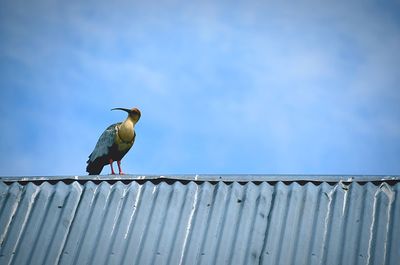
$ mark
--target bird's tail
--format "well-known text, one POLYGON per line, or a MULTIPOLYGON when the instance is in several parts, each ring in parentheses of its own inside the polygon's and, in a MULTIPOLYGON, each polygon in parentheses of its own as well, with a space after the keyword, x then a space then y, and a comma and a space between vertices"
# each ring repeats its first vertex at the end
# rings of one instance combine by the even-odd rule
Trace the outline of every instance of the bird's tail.
POLYGON ((87 162, 86 172, 88 172, 90 176, 91 175, 99 175, 101 172, 104 166, 104 162, 99 159, 95 159, 94 161, 90 161, 90 158, 87 162))

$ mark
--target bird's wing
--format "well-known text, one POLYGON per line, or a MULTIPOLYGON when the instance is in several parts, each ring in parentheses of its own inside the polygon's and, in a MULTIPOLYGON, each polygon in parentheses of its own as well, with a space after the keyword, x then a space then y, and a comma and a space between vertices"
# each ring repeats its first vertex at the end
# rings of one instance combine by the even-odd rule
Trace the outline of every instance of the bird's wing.
POLYGON ((114 141, 116 133, 116 126, 121 123, 116 123, 111 125, 102 133, 93 151, 89 156, 89 161, 93 161, 97 158, 105 155, 109 153, 109 149, 114 143, 114 141))

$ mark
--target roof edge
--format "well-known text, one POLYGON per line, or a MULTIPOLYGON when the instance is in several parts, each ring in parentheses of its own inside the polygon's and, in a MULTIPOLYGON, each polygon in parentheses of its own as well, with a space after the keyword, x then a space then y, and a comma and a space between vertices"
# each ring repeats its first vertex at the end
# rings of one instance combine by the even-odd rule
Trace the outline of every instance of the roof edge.
POLYGON ((43 181, 114 181, 157 180, 198 181, 206 181, 213 182, 217 181, 230 182, 266 182, 287 181, 292 182, 296 181, 337 182, 356 182, 391 181, 400 181, 400 175, 316 175, 276 174, 200 174, 187 174, 175 175, 171 174, 167 175, 96 175, 74 176, 10 176, 0 177, 0 181, 7 182, 20 182, 43 181))

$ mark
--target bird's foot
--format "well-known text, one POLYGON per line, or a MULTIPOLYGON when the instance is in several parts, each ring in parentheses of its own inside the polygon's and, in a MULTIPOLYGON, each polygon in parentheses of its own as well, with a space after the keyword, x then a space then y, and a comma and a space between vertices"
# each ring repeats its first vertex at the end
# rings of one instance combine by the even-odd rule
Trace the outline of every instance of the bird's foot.
POLYGON ((119 173, 119 175, 124 175, 124 172, 123 174, 121 166, 121 162, 119 159, 117 162, 119 173))
POLYGON ((113 167, 113 160, 111 159, 109 159, 109 163, 111 170, 111 175, 115 175, 115 173, 113 167))

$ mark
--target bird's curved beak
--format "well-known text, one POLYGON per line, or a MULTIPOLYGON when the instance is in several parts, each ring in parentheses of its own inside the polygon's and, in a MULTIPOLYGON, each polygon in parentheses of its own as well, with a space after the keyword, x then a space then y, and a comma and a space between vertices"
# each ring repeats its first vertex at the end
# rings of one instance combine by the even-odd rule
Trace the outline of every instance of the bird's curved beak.
POLYGON ((131 112, 131 110, 130 109, 122 108, 114 108, 110 110, 121 110, 126 112, 130 114, 131 112))

